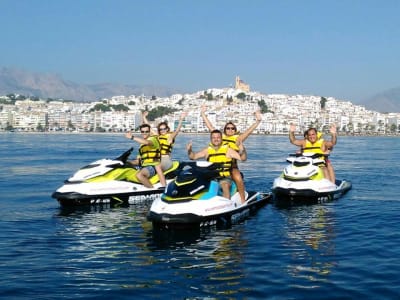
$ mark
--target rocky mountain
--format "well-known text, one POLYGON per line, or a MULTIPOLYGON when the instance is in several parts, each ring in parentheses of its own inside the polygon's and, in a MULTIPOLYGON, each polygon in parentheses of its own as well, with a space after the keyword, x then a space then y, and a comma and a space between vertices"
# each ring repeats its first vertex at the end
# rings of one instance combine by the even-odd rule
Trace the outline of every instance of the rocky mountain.
POLYGON ((383 113, 388 112, 393 112, 400 113, 400 87, 398 88, 394 88, 375 95, 367 100, 360 104, 366 107, 367 109, 383 113))
POLYGON ((4 67, 0 69, 0 95, 6 95, 12 93, 21 94, 27 96, 34 96, 42 98, 59 98, 68 100, 83 101, 95 101, 104 98, 109 98, 118 95, 143 95, 150 96, 155 95, 161 97, 169 96, 180 91, 160 86, 150 85, 144 86, 107 83, 103 83, 88 85, 80 84, 65 80, 58 75, 52 74, 35 73, 13 68, 6 68, 4 67))

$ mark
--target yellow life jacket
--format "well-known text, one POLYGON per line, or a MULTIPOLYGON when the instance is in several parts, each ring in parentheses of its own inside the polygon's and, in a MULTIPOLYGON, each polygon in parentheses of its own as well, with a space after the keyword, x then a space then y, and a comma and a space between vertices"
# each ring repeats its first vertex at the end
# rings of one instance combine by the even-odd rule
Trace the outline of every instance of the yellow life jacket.
POLYGON ((231 173, 232 163, 232 159, 227 157, 226 155, 229 148, 229 146, 225 144, 220 147, 216 149, 210 144, 208 148, 208 154, 207 161, 215 163, 221 163, 222 165, 220 169, 219 170, 219 175, 222 177, 229 177, 231 173))
POLYGON ((149 137, 149 139, 151 139, 153 143, 153 146, 147 145, 142 144, 139 149, 140 160, 141 162, 141 166, 157 165, 161 160, 160 144, 159 143, 157 137, 153 136, 149 137))
POLYGON ((237 151, 239 151, 239 147, 237 146, 236 142, 239 136, 238 134, 232 135, 233 136, 228 136, 225 134, 223 134, 222 141, 223 139, 223 144, 227 144, 228 145, 233 149, 237 151))
MULTIPOLYGON (((235 134, 231 136, 226 136, 228 135, 223 134, 223 144, 225 144, 227 145, 234 150, 235 150, 239 152, 239 148, 236 143, 239 136, 238 134, 235 134)), ((232 159, 232 167, 234 168, 238 168, 238 164, 236 159, 232 159)))
POLYGON ((158 140, 160 144, 161 149, 161 155, 169 155, 171 154, 174 143, 174 139, 171 144, 170 142, 169 144, 168 140, 171 134, 167 133, 168 134, 163 134, 158 136, 158 140))
POLYGON ((305 145, 302 149, 303 153, 313 153, 324 154, 322 147, 324 140, 321 138, 316 141, 316 142, 312 144, 309 140, 306 140, 306 144, 305 145))

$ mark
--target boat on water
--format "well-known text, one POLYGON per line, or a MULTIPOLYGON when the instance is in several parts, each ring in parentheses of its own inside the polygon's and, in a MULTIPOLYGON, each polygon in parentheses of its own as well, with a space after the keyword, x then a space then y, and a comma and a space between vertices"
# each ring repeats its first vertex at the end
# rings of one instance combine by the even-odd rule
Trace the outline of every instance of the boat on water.
POLYGON ((195 162, 181 162, 180 173, 178 173, 176 178, 169 183, 161 197, 153 201, 148 214, 148 220, 152 222, 153 226, 159 228, 177 229, 213 226, 222 227, 228 227, 234 224, 239 223, 253 214, 268 203, 271 198, 271 194, 254 191, 246 191, 246 201, 242 204, 235 184, 232 182, 230 199, 223 197, 219 184, 217 179, 219 175, 217 164, 208 162, 199 161, 195 162))
POLYGON ((321 158, 321 154, 310 153, 296 154, 290 154, 286 160, 289 164, 284 169, 280 176, 274 179, 272 188, 273 200, 277 205, 288 205, 311 204, 322 203, 331 201, 340 198, 352 188, 352 182, 345 180, 336 180, 334 183, 324 177, 323 172, 319 166, 325 162, 321 158))
MULTIPOLYGON (((63 207, 69 207, 100 204, 106 204, 111 206, 120 205, 138 204, 152 201, 160 197, 165 187, 162 187, 157 174, 149 179, 154 188, 148 188, 141 184, 136 175, 138 169, 130 165, 127 160, 134 148, 130 148, 118 157, 114 159, 103 159, 97 160, 81 168, 65 181, 63 185, 56 190, 52 195, 59 203, 63 207)), ((179 161, 174 161, 172 166, 169 170, 165 171, 166 183, 171 182, 176 175, 176 172, 179 167, 179 161)))

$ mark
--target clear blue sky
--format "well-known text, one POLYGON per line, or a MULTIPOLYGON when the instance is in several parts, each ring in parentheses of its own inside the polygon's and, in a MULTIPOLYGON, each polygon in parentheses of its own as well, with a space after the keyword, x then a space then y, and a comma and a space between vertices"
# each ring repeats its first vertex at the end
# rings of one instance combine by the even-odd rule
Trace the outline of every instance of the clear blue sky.
POLYGON ((221 88, 233 84, 235 75, 239 75, 254 90, 266 93, 311 94, 358 102, 381 91, 400 86, 400 0, 270 0, 227 1, 211 0, 144 0, 140 1, 120 0, 0 0, 0 67, 14 67, 34 72, 59 74, 63 79, 79 83, 94 83, 107 82, 142 85, 151 84, 176 88, 190 92, 216 87, 221 88))

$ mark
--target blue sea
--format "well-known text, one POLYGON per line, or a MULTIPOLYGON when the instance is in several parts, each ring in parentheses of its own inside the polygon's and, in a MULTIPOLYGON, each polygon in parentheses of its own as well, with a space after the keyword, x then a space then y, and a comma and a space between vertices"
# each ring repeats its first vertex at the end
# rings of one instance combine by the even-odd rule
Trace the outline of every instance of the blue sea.
MULTIPOLYGON (((177 299, 400 299, 400 217, 399 176, 400 139, 395 137, 340 137, 331 158, 338 179, 351 180, 354 188, 339 200, 319 205, 281 208, 268 204, 247 220, 230 228, 218 230, 213 228, 195 232, 176 231, 162 232, 153 231, 152 224, 145 219, 150 205, 131 206, 123 208, 94 207, 87 209, 64 211, 51 195, 73 172, 92 161, 102 158, 115 158, 134 144, 119 134, 46 134, 0 133, 0 190, 0 299, 150 299, 154 298, 177 299)), ((269 192, 273 182, 285 165, 286 156, 296 150, 284 136, 262 136, 252 135, 246 142, 249 155, 248 161, 240 163, 247 189, 269 192)), ((194 135, 180 134, 177 139, 174 156, 178 160, 186 160, 185 144, 192 139, 194 151, 199 150, 208 143, 208 135, 194 135)))

